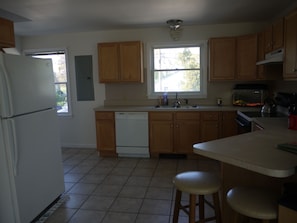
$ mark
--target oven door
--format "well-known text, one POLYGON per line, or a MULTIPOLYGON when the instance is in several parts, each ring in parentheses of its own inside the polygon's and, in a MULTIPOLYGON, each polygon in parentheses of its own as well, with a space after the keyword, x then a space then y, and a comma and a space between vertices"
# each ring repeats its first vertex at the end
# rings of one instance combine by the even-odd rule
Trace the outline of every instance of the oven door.
POLYGON ((238 134, 242 134, 246 133, 251 132, 252 125, 251 121, 250 121, 239 115, 238 114, 236 118, 237 126, 237 132, 238 134))

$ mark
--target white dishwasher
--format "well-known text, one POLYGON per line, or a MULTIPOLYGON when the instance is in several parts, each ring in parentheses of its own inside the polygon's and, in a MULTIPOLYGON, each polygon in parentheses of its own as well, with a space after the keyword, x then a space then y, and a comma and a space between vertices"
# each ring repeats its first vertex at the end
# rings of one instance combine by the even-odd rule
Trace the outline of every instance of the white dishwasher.
POLYGON ((150 157, 149 150, 148 133, 148 112, 115 112, 116 137, 116 149, 118 156, 123 157, 146 157, 146 158, 150 157))

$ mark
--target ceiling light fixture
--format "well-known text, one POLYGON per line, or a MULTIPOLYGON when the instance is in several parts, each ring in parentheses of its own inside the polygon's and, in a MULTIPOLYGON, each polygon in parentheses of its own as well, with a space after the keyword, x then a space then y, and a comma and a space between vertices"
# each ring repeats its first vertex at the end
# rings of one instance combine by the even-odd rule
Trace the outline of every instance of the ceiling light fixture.
POLYGON ((167 23, 169 25, 170 31, 170 35, 173 40, 175 40, 175 41, 180 39, 182 28, 181 30, 181 25, 183 22, 182 20, 178 19, 170 19, 172 20, 168 20, 167 23))
POLYGON ((182 23, 183 23, 183 21, 179 19, 170 19, 172 20, 168 20, 167 23, 168 24, 170 29, 172 30, 176 30, 180 28, 182 23))

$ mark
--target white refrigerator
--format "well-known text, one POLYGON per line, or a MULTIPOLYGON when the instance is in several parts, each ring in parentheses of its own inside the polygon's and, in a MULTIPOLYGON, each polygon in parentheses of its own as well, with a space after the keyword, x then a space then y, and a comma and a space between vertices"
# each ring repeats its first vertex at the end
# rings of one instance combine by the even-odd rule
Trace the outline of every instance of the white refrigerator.
POLYGON ((41 59, 0 53, 0 223, 26 223, 30 222, 44 210, 64 192, 64 183, 61 150, 57 116, 55 108, 56 104, 55 99, 55 90, 52 63, 50 59, 41 59))

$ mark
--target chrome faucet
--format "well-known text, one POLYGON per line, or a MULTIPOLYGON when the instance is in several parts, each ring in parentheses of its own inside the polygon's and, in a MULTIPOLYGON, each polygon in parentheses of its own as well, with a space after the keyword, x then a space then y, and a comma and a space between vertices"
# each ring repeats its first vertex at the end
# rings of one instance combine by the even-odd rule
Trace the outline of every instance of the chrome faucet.
POLYGON ((173 107, 177 108, 181 107, 181 103, 178 99, 178 93, 176 93, 175 101, 173 107))

